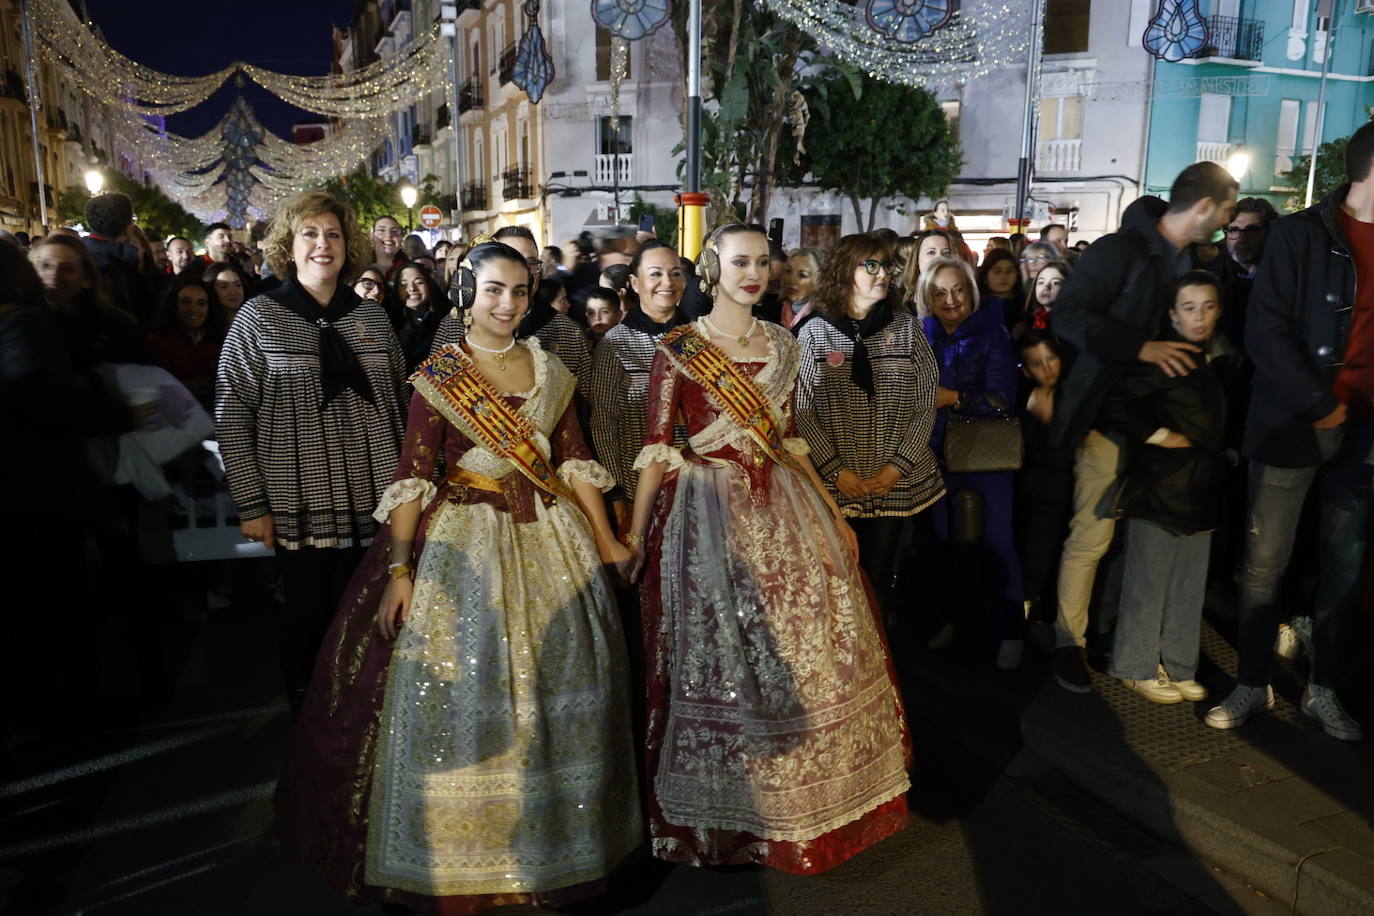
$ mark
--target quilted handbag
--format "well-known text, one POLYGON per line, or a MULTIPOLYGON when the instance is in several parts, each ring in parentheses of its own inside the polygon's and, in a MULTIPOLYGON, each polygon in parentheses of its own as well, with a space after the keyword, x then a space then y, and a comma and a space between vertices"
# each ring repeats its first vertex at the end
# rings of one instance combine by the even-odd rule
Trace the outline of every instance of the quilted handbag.
POLYGON ((1004 415, 994 418, 967 418, 952 412, 948 416, 944 446, 945 467, 953 473, 1003 472, 1019 470, 1023 462, 1023 443, 1019 418, 1007 415, 1008 411, 1006 404, 992 392, 985 392, 985 398, 1004 415))

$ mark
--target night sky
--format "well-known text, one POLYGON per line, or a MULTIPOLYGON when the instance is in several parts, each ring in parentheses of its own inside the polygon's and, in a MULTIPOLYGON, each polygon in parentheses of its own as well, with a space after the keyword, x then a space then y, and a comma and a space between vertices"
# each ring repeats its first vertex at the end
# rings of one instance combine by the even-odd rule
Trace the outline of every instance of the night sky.
MULTIPOLYGON (((201 76, 238 60, 283 73, 320 76, 328 72, 332 53, 331 26, 351 24, 354 0, 239 0, 211 5, 194 0, 86 0, 89 14, 113 49, 146 66, 175 75, 201 76)), ((293 123, 319 117, 289 106, 246 78, 243 90, 237 90, 232 78, 198 107, 168 118, 168 130, 192 138, 210 131, 223 117, 237 92, 242 92, 269 130, 289 140, 293 123)))

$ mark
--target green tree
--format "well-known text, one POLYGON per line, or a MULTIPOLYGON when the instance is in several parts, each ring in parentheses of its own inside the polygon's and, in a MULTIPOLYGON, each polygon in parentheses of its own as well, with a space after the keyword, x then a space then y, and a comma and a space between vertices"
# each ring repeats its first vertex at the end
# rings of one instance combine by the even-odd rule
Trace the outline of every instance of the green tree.
MULTIPOLYGON (((102 168, 105 180, 104 191, 125 193, 130 198, 137 223, 151 239, 164 239, 178 234, 197 241, 204 237, 205 224, 187 211, 155 185, 145 185, 134 181, 121 173, 102 168)), ((91 197, 86 190, 72 186, 60 192, 56 200, 58 221, 66 224, 84 222, 86 204, 91 197)))
POLYGON ((629 215, 631 222, 637 223, 640 218, 645 215, 650 215, 654 217, 655 234, 658 239, 673 248, 677 248, 678 212, 676 208, 660 208, 646 201, 637 193, 629 209, 629 215))
POLYGON ((842 194, 851 202, 858 226, 871 230, 879 204, 901 211, 901 205, 891 200, 897 197, 940 197, 964 165, 961 149, 938 102, 927 90, 883 82, 868 75, 833 71, 807 87, 806 101, 810 119, 805 135, 805 154, 791 169, 792 177, 809 170, 813 183, 842 194), (864 198, 870 199, 866 218, 861 204, 864 198))
MULTIPOLYGON (((1317 150, 1317 164, 1313 186, 1313 202, 1320 201, 1346 181, 1345 158, 1347 139, 1343 137, 1322 144, 1317 150)), ((1304 208, 1306 188, 1311 159, 1310 155, 1303 155, 1297 159, 1293 167, 1279 177, 1284 185, 1296 189, 1285 204, 1289 211, 1296 211, 1304 208)))
MULTIPOLYGON (((756 4, 738 0, 720 0, 707 3, 703 15, 703 89, 710 102, 702 117, 702 189, 713 196, 708 219, 713 225, 729 217, 760 221, 766 217, 779 151, 784 137, 797 123, 799 88, 805 74, 825 64, 808 34, 756 4)), ((674 4, 674 22, 685 73, 687 4, 674 4)), ((679 145, 675 152, 681 153, 686 145, 679 145)))
MULTIPOLYGON (((390 214, 405 224, 409 215, 400 198, 401 184, 388 182, 371 176, 362 166, 349 175, 332 177, 321 183, 320 188, 352 205, 363 225, 368 228, 380 217, 390 214)), ((427 175, 417 188, 416 210, 431 204, 439 206, 446 214, 452 209, 450 205, 452 194, 447 201, 437 190, 439 179, 433 175, 427 175)))

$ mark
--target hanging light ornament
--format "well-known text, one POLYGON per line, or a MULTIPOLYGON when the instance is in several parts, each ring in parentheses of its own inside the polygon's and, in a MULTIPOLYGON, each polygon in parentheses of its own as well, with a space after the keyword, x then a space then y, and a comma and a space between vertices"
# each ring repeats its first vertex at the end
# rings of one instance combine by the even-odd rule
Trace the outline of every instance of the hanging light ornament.
POLYGON ((525 0, 523 7, 526 18, 531 24, 521 38, 516 58, 512 80, 518 87, 525 91, 533 104, 538 104, 545 90, 555 75, 554 61, 548 51, 538 20, 541 5, 540 0, 525 0))
POLYGON ((871 28, 892 41, 904 43, 910 43, 920 40, 948 23, 953 13, 951 0, 869 0, 866 9, 866 19, 871 28))
POLYGON ((1177 62, 1193 56, 1205 46, 1209 38, 1207 25, 1198 8, 1197 0, 1161 0, 1159 7, 1148 23, 1142 41, 1143 46, 1155 57, 1169 62, 1177 62))
POLYGON ((592 15, 596 23, 613 35, 628 41, 638 40, 652 33, 668 21, 670 14, 670 0, 591 0, 592 15))
POLYGON ((767 8, 814 37, 819 45, 844 60, 885 81, 940 91, 1005 68, 1023 66, 1030 43, 1027 7, 1006 5, 954 10, 950 0, 870 0, 866 4, 853 6, 839 0, 761 0, 767 8))

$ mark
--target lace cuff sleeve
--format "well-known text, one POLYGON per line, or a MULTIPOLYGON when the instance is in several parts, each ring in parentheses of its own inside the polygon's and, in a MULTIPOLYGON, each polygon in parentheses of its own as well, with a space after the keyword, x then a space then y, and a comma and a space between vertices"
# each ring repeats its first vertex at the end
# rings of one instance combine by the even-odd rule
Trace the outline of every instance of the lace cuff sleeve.
POLYGON ((388 522, 391 512, 397 507, 419 497, 422 509, 431 501, 437 491, 437 487, 432 482, 413 477, 409 477, 392 483, 383 493, 373 517, 379 522, 384 524, 388 522))
POLYGON ((677 470, 685 464, 680 449, 661 443, 653 443, 644 447, 636 458, 633 466, 634 470, 642 470, 651 463, 657 461, 667 462, 667 471, 677 470))
POLYGON ((574 459, 565 461, 559 466, 558 473, 563 481, 571 485, 571 478, 575 477, 596 486, 603 492, 607 492, 616 485, 616 480, 602 465, 595 461, 574 459))
POLYGON ((801 437, 787 437, 782 440, 783 447, 787 452, 797 455, 809 455, 811 451, 810 447, 806 439, 801 437))

